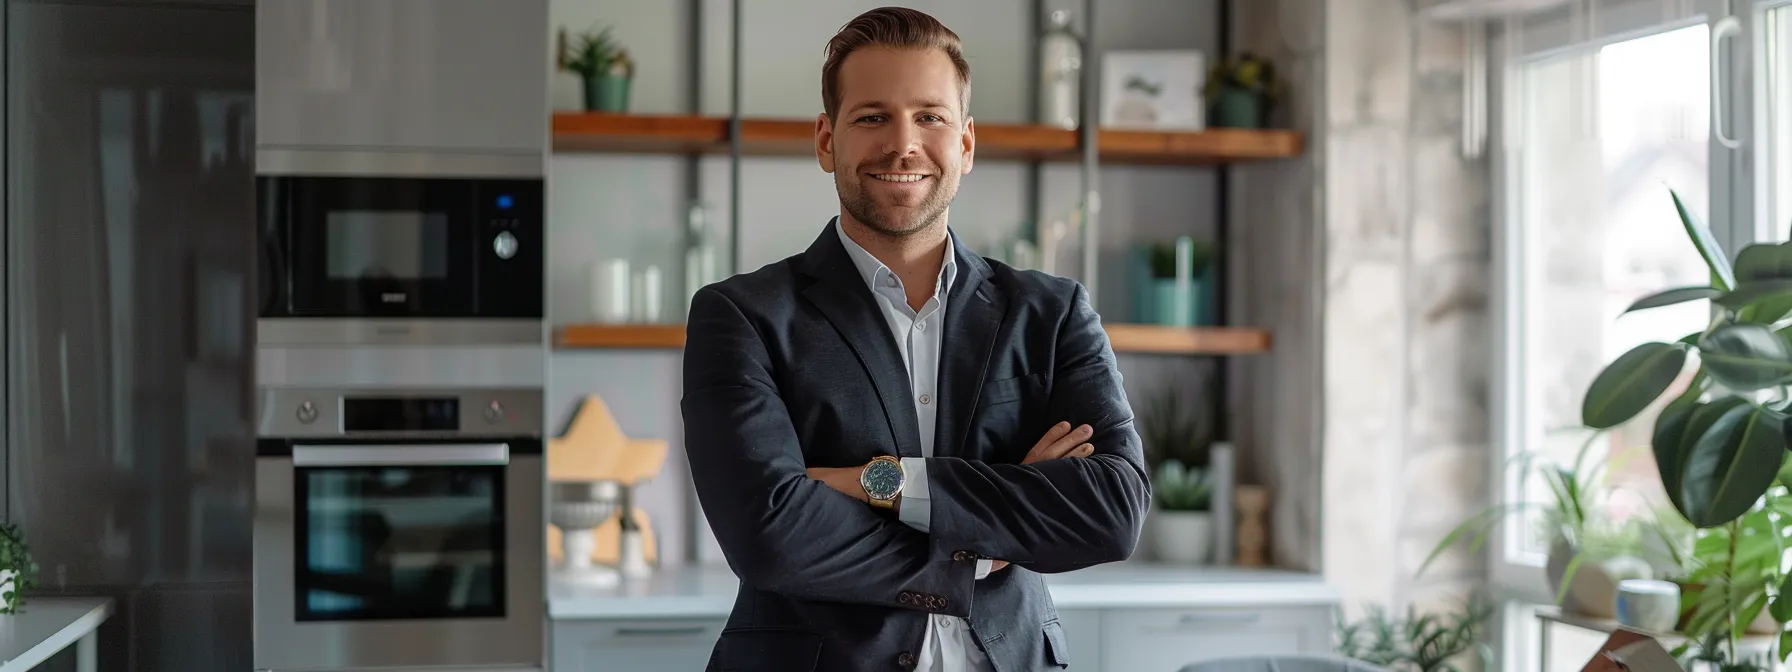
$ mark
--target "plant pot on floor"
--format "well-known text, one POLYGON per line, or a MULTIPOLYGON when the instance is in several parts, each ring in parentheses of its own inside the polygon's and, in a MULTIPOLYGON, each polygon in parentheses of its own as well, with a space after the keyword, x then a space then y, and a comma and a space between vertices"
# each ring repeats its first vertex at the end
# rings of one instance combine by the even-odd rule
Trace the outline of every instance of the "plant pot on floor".
POLYGON ((1195 565, 1210 563, 1214 541, 1214 518, 1210 511, 1187 511, 1154 509, 1151 514, 1151 533, 1153 548, 1158 559, 1167 564, 1195 565))

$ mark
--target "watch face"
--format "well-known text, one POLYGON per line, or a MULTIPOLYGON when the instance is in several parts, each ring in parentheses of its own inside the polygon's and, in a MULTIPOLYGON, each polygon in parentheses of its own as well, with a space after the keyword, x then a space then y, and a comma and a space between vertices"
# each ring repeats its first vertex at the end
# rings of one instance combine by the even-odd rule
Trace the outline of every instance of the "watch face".
POLYGON ((861 482, 870 498, 884 500, 894 498, 900 491, 903 481, 903 474, 899 465, 885 460, 878 460, 870 463, 862 472, 861 482))

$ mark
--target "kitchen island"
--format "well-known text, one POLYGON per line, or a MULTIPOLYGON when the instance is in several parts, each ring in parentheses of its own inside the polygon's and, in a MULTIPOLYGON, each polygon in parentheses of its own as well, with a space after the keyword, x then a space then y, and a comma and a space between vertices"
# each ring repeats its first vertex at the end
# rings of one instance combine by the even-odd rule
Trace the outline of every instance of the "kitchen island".
MULTIPOLYGON (((1045 577, 1068 638, 1073 669, 1149 672, 1174 672, 1187 663, 1224 656, 1270 653, 1328 653, 1340 594, 1317 575, 1283 570, 1222 567, 1180 567, 1128 561, 1045 577)), ((550 583, 549 612, 553 634, 552 659, 555 672, 607 672, 611 670, 701 669, 732 607, 739 582, 725 566, 685 566, 662 569, 650 578, 601 589, 550 583)))

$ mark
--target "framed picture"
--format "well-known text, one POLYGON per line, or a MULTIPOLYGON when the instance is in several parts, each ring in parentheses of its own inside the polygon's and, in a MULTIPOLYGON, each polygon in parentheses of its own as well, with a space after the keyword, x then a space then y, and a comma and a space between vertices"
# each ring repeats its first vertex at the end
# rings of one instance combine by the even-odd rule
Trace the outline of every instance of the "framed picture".
POLYGON ((1192 50, 1152 50, 1148 51, 1112 51, 1103 55, 1102 70, 1101 126, 1115 128, 1179 130, 1203 130, 1205 126, 1205 106, 1201 100, 1206 73, 1204 52, 1192 50))

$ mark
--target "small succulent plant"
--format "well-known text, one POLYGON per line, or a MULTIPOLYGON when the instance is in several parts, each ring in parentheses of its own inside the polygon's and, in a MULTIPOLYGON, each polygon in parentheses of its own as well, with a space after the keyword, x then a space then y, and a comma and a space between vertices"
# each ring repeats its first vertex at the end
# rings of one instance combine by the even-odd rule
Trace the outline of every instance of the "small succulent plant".
POLYGON ((1158 504, 1162 509, 1172 511, 1206 511, 1210 509, 1213 485, 1204 470, 1186 468, 1180 460, 1166 459, 1157 468, 1153 487, 1158 504))

